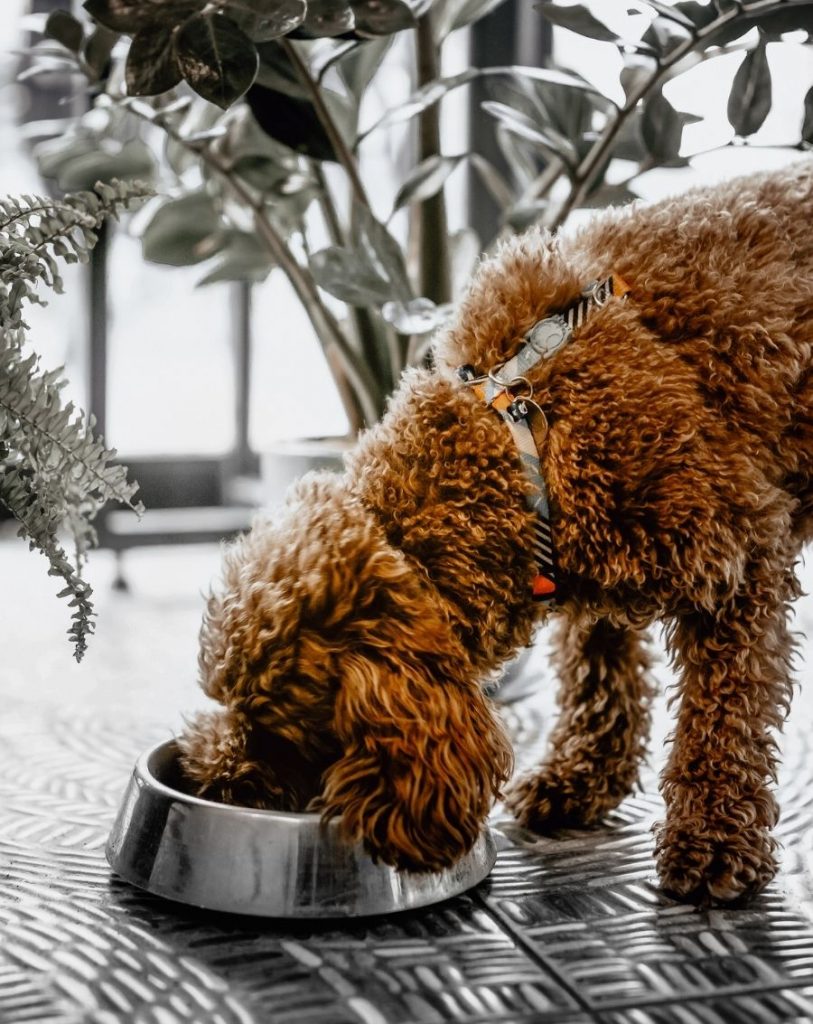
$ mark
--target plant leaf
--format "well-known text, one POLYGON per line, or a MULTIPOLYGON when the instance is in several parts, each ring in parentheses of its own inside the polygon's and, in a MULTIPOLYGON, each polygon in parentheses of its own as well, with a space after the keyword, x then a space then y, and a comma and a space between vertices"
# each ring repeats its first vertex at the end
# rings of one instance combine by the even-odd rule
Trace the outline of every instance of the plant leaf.
POLYGON ((544 17, 553 24, 589 38, 614 43, 618 41, 618 36, 606 25, 594 16, 588 8, 580 4, 565 7, 556 5, 550 0, 536 4, 536 9, 541 12, 544 17))
POLYGON ((431 81, 417 89, 407 100, 388 111, 359 137, 359 143, 375 130, 401 123, 412 118, 430 107, 452 91, 481 76, 514 76, 531 78, 537 82, 563 86, 583 91, 596 96, 601 96, 594 87, 575 74, 554 69, 510 65, 484 68, 471 68, 452 76, 431 81))
POLYGON ((465 159, 465 155, 449 156, 432 155, 421 162, 411 171, 399 189, 394 202, 393 212, 408 204, 423 201, 439 192, 450 175, 459 165, 465 159))
POLYGON ((365 36, 391 36, 401 31, 416 27, 416 18, 410 6, 402 0, 352 0, 351 7, 353 12, 356 33, 365 36))
POLYGON ((680 114, 661 93, 657 92, 649 97, 644 104, 641 125, 642 135, 648 151, 654 157, 660 161, 668 161, 678 156, 681 144, 684 121, 680 114))
POLYGON ((259 59, 254 44, 237 25, 222 14, 198 14, 188 19, 178 31, 175 37, 176 56, 184 78, 199 95, 224 109, 228 108, 248 90, 257 74, 259 59))
POLYGON ((644 0, 645 4, 660 15, 679 24, 693 32, 695 25, 694 21, 680 7, 680 5, 673 5, 665 3, 660 0, 644 0))
POLYGON ((218 262, 205 276, 198 281, 196 286, 200 287, 216 283, 234 281, 260 283, 266 279, 274 265, 270 255, 253 234, 239 231, 231 231, 227 237, 227 243, 218 255, 218 262))
POLYGON ((309 99, 309 94, 300 79, 287 54, 278 42, 271 40, 256 46, 260 62, 258 71, 255 81, 258 85, 301 99, 309 99))
POLYGON ((195 265, 218 253, 227 237, 210 195, 201 189, 163 203, 155 212, 143 231, 141 238, 144 258, 150 262, 173 266, 195 265))
POLYGON ((531 66, 509 65, 507 66, 496 66, 480 69, 479 74, 486 76, 496 75, 515 76, 521 78, 527 78, 539 83, 565 87, 589 94, 607 100, 595 87, 574 72, 570 72, 549 68, 539 68, 531 66))
POLYGON ((180 24, 204 6, 204 0, 85 0, 83 7, 99 23, 116 32, 132 34, 142 28, 161 24, 173 27, 180 24))
POLYGON ((651 58, 637 54, 625 54, 623 67, 620 74, 620 83, 627 99, 641 86, 648 81, 657 65, 651 58))
POLYGON ((502 123, 497 122, 495 134, 498 146, 508 168, 512 180, 516 187, 523 191, 533 182, 537 179, 540 170, 538 154, 538 148, 508 131, 502 123))
POLYGON ((256 43, 264 42, 284 36, 302 24, 306 17, 307 7, 305 0, 226 0, 225 11, 228 17, 256 43))
POLYGON ((701 3, 696 0, 677 0, 679 1, 670 9, 674 15, 678 12, 692 24, 695 29, 703 28, 717 17, 717 13, 714 7, 713 3, 701 3))
POLYGON ((340 57, 337 63, 337 67, 343 81, 358 104, 393 42, 392 37, 380 36, 357 44, 348 52, 340 57))
POLYGON ((87 140, 88 147, 85 152, 72 154, 69 159, 56 165, 55 176, 59 187, 65 191, 93 187, 99 181, 107 182, 115 178, 137 179, 151 176, 154 171, 154 161, 150 150, 141 139, 135 138, 126 143, 116 152, 107 152, 101 149, 91 140, 87 140))
POLYGON ((734 77, 727 107, 727 117, 738 136, 745 137, 755 133, 761 127, 770 111, 772 103, 772 85, 771 74, 767 59, 765 40, 764 36, 757 47, 747 52, 734 77))
POLYGON ((472 152, 468 155, 469 160, 486 188, 490 193, 501 210, 508 208, 513 202, 513 192, 501 174, 493 164, 479 153, 472 152))
POLYGON ((84 60, 89 67, 95 74, 99 80, 109 72, 111 55, 114 47, 119 37, 117 33, 102 25, 98 25, 95 30, 91 33, 84 46, 84 60))
POLYGON ((330 38, 343 35, 353 30, 355 23, 353 12, 346 0, 308 0, 306 19, 292 35, 299 38, 330 38))
POLYGON ((623 122, 611 149, 612 154, 615 158, 633 161, 639 163, 646 159, 648 151, 643 138, 642 129, 642 110, 640 103, 623 122))
POLYGON ((420 87, 409 97, 403 102, 387 111, 382 117, 363 133, 359 140, 364 138, 377 128, 394 125, 408 120, 427 109, 437 102, 449 92, 458 87, 469 82, 477 76, 478 72, 474 69, 469 69, 450 77, 431 81, 420 87))
POLYGON ((336 161, 335 150, 311 103, 255 83, 249 90, 246 99, 257 123, 270 137, 298 152, 318 160, 336 161))
POLYGON ((502 103, 486 101, 481 104, 483 110, 491 114, 509 131, 532 143, 552 155, 558 157, 569 166, 575 166, 578 162, 578 153, 570 140, 549 128, 543 130, 528 116, 502 103))
POLYGON ((24 304, 45 304, 39 294, 39 284, 62 291, 57 256, 70 263, 87 262, 105 216, 114 216, 151 192, 143 183, 128 184, 116 181, 58 199, 28 195, 0 200, 0 420, 0 504, 18 520, 19 534, 48 558, 50 576, 60 577, 66 586, 58 592, 72 607, 70 633, 76 659, 80 661, 93 628, 92 588, 81 577, 88 550, 96 541, 92 520, 109 499, 121 500, 138 513, 143 509, 132 501, 138 486, 127 481, 125 468, 110 464, 114 455, 93 432, 93 418, 77 412, 72 403, 62 404, 60 393, 65 384, 61 370, 42 371, 37 357, 25 343, 24 304), (72 537, 73 559, 63 547, 63 533, 72 537))
POLYGON ((310 261, 311 270, 317 285, 348 304, 361 307, 372 305, 378 307, 389 300, 393 294, 390 282, 380 274, 354 251, 337 247, 329 247, 312 255, 310 261))
POLYGON ((439 42, 446 38, 451 32, 477 21, 481 20, 502 4, 505 0, 440 0, 433 9, 434 17, 434 35, 439 42))
POLYGON ((175 87, 182 79, 181 70, 177 60, 173 44, 172 31, 164 26, 154 26, 140 29, 133 38, 127 57, 125 68, 125 77, 128 94, 138 96, 152 96, 166 92, 175 87))
POLYGON ((68 10, 52 10, 46 21, 44 34, 62 44, 65 48, 74 53, 79 53, 84 39, 84 31, 81 24, 68 10))
POLYGON ((137 0, 84 0, 83 7, 97 22, 114 31, 126 33, 136 32, 144 23, 144 5, 137 0))
POLYGON ((650 46, 660 55, 665 56, 677 46, 685 43, 693 37, 694 33, 692 28, 686 28, 683 24, 664 17, 656 17, 651 23, 642 37, 642 42, 650 46))
POLYGON ((769 39, 777 39, 782 33, 802 29, 813 33, 813 4, 808 0, 789 0, 778 9, 763 11, 759 10, 749 11, 747 4, 741 15, 722 24, 717 31, 711 32, 705 39, 706 46, 723 45, 741 37, 755 27, 760 28, 769 39))
POLYGON ((400 301, 409 302, 414 296, 407 272, 401 247, 381 222, 377 220, 367 207, 357 204, 354 208, 355 216, 360 230, 362 245, 378 271, 389 280, 392 286, 391 293, 400 301))

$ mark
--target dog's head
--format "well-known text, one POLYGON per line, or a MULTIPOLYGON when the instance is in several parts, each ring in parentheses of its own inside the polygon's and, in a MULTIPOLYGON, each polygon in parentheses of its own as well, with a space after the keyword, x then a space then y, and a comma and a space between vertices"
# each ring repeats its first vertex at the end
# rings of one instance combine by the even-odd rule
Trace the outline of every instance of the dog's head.
POLYGON ((297 484, 280 519, 256 527, 227 551, 223 590, 210 598, 201 633, 200 677, 205 691, 225 708, 193 721, 181 740, 183 768, 201 793, 231 802, 293 810, 318 809, 327 817, 340 816, 347 837, 364 839, 369 852, 401 867, 420 869, 449 865, 472 846, 501 784, 509 777, 512 753, 499 723, 476 683, 466 654, 419 567, 388 543, 379 524, 336 475, 315 473, 297 484))

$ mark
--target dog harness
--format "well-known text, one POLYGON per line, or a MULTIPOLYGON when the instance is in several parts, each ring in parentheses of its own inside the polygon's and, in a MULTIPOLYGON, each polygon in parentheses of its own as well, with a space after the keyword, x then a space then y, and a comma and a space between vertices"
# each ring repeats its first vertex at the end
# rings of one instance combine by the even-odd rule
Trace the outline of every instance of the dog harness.
POLYGON ((540 320, 525 334, 523 344, 512 358, 481 375, 471 364, 459 367, 456 374, 489 407, 497 411, 508 426, 519 453, 521 462, 531 488, 526 501, 535 514, 531 544, 536 570, 531 583, 532 599, 554 605, 557 594, 557 570, 553 548, 547 487, 541 472, 540 454, 548 429, 546 414, 533 400, 533 387, 526 374, 543 359, 550 358, 570 340, 573 330, 581 326, 592 310, 603 307, 611 297, 623 298, 630 289, 620 275, 614 274, 602 281, 590 283, 582 292, 580 299, 565 311, 540 320))

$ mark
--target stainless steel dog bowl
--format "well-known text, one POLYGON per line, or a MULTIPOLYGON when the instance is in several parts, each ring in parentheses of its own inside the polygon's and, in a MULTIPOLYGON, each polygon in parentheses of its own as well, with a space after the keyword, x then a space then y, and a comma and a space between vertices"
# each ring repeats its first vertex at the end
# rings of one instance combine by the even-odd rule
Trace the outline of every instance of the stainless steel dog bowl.
POLYGON ((250 915, 284 918, 312 918, 372 915, 417 908, 451 898, 484 880, 496 860, 496 847, 489 831, 484 831, 471 851, 457 865, 437 873, 400 873, 387 866, 374 863, 360 846, 341 841, 337 821, 321 827, 319 815, 286 813, 223 805, 192 796, 176 788, 181 780, 174 740, 155 747, 138 759, 105 852, 112 869, 124 879, 152 893, 197 907, 250 915))

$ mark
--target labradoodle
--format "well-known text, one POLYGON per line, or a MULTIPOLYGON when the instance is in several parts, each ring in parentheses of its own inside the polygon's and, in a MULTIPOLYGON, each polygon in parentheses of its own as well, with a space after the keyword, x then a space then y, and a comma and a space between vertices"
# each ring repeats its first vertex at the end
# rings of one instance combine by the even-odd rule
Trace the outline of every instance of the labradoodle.
POLYGON ((199 793, 228 802, 339 815, 347 838, 361 838, 372 855, 406 870, 441 869, 469 850, 512 769, 512 749, 481 684, 530 639, 541 618, 557 619, 561 711, 545 762, 507 787, 507 804, 523 824, 537 832, 598 822, 632 790, 647 740, 651 696, 644 630, 659 619, 679 673, 678 714, 661 787, 667 810, 655 844, 663 889, 688 900, 727 901, 758 891, 774 874, 776 740, 791 697, 789 604, 799 593, 793 563, 813 531, 813 161, 777 173, 752 176, 650 205, 603 211, 582 229, 558 237, 536 230, 507 242, 481 266, 451 325, 437 341, 435 370, 409 369, 382 422, 362 436, 341 474, 314 473, 293 487, 280 518, 259 524, 227 551, 222 590, 210 598, 202 629, 200 663, 203 689, 224 708, 194 719, 181 740, 183 768, 199 793), (534 324, 577 303, 586 284, 613 273, 630 288, 590 310, 559 350, 527 371, 524 395, 548 420, 539 455, 549 495, 557 575, 556 607, 534 600, 529 585, 536 568, 528 478, 505 420, 479 398, 455 370, 464 363, 482 373, 506 363, 534 324))

